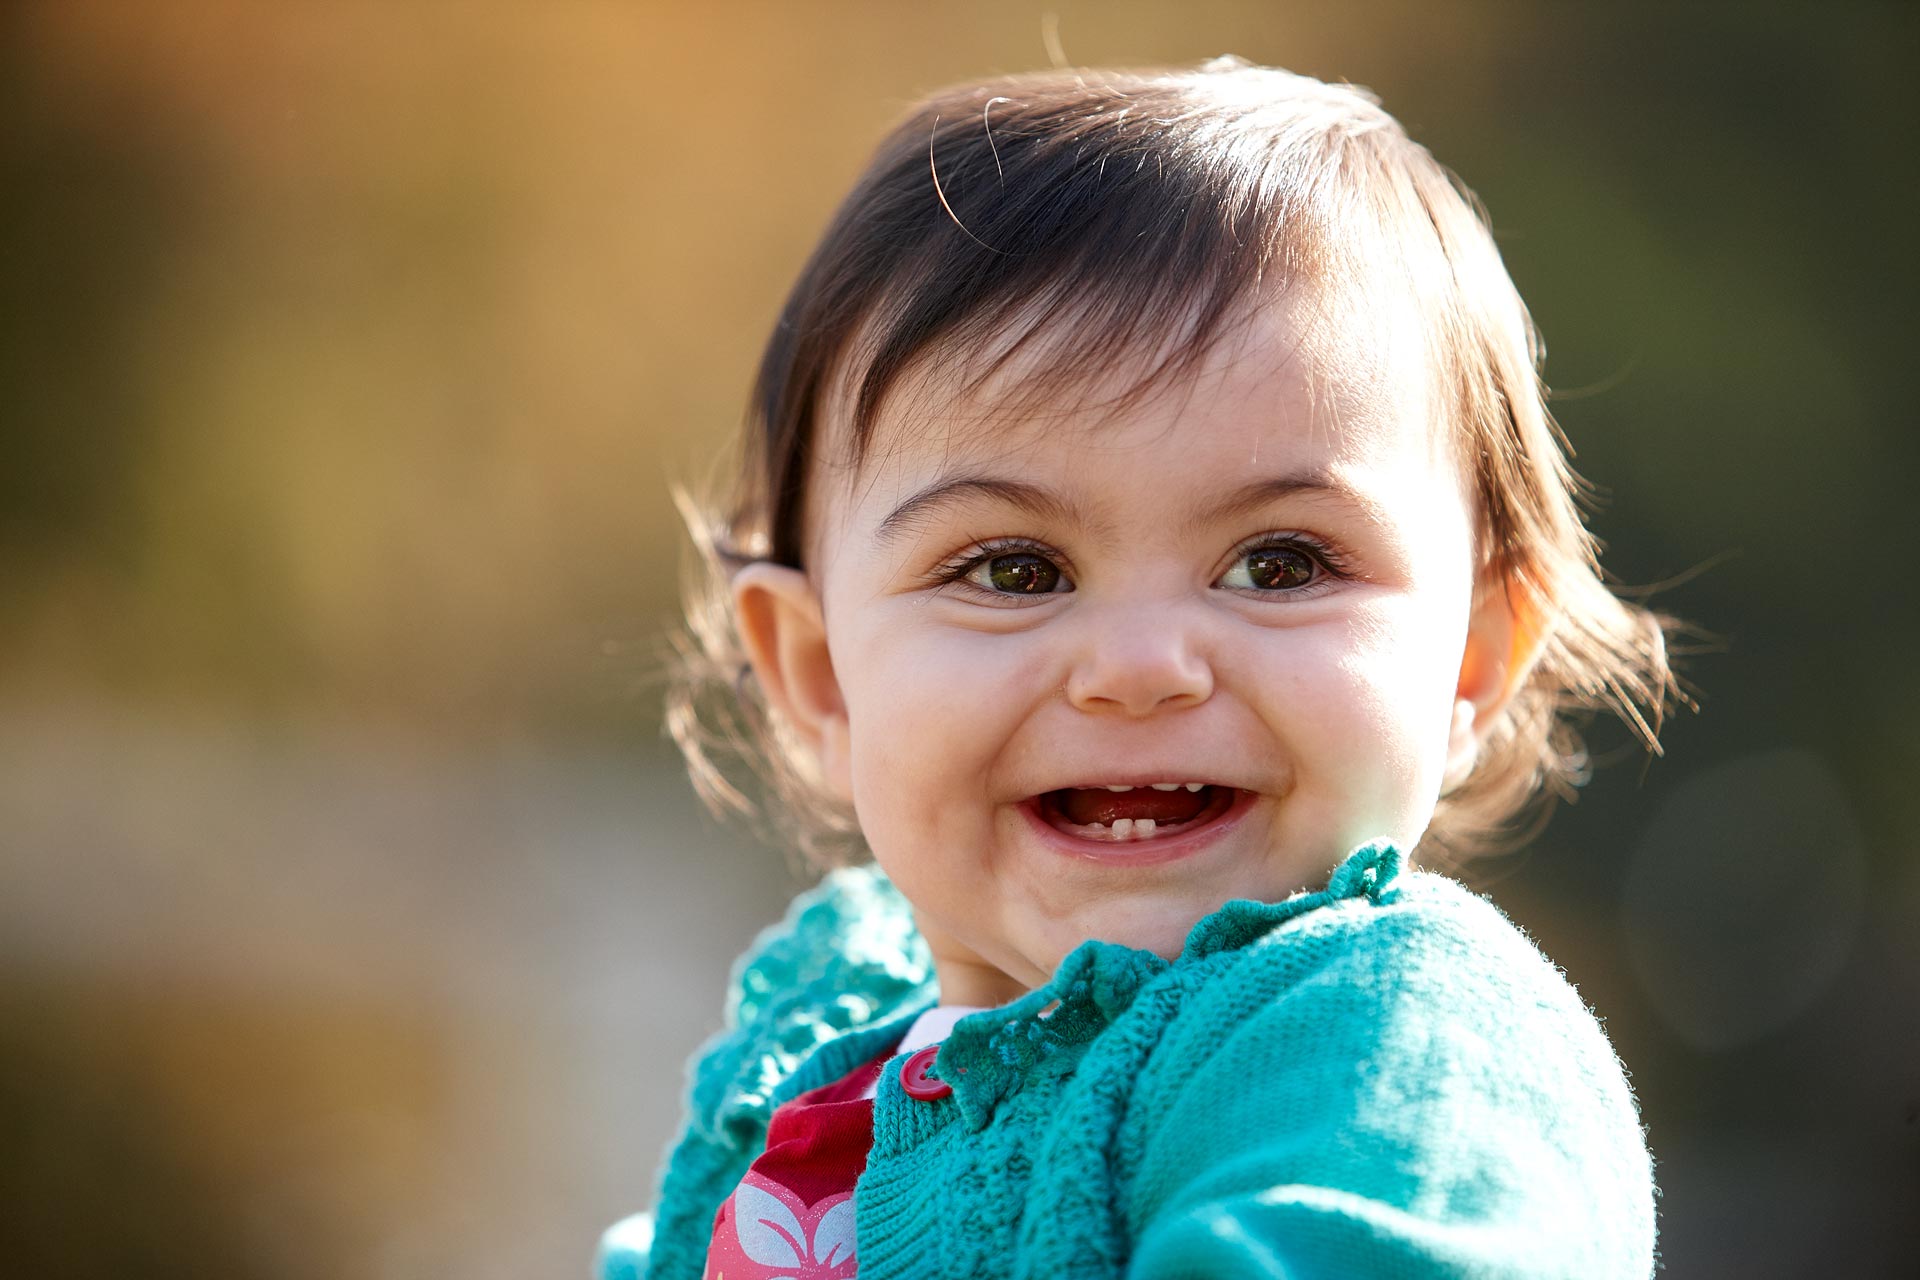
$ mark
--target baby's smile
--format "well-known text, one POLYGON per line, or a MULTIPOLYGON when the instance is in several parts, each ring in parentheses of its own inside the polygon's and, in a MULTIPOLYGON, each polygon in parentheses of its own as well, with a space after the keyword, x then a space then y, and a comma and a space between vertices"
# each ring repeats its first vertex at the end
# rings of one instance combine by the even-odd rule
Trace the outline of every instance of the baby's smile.
POLYGON ((1142 785, 1116 783, 1051 790, 1028 800, 1040 818, 1055 830, 1074 838, 1107 844, 1161 840, 1203 827, 1219 819, 1233 806, 1237 792, 1233 787, 1196 782, 1158 782, 1142 785))

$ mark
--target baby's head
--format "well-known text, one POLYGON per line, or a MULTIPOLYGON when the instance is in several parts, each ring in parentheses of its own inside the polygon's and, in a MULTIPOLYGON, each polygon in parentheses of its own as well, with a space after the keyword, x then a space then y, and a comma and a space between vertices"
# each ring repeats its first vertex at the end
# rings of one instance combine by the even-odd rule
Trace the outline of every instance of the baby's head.
POLYGON ((709 797, 739 799, 707 751, 717 738, 748 748, 807 848, 831 830, 862 839, 915 908, 950 1002, 990 1003, 1045 980, 1068 949, 1093 936, 1174 955, 1193 923, 1231 897, 1277 899, 1319 881, 1350 848, 1375 836, 1453 858, 1511 834, 1535 797, 1567 792, 1584 770, 1572 718, 1597 706, 1619 711, 1648 738, 1671 689, 1660 620, 1606 590, 1540 383, 1530 320, 1468 195, 1363 92, 1236 63, 1171 74, 1044 73, 951 91, 924 103, 882 146, 802 274, 764 357, 734 504, 703 528, 714 569, 670 720, 709 797))

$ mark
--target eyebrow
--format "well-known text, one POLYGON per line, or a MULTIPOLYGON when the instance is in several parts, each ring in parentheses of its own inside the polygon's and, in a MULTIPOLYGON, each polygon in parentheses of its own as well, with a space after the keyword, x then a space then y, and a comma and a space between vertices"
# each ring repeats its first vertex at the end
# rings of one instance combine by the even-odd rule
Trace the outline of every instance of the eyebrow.
MULTIPOLYGON (((1040 519, 1086 527, 1090 524, 1070 500, 1045 487, 1009 478, 982 474, 964 474, 935 481, 898 504, 878 525, 873 538, 881 545, 895 540, 941 507, 979 498, 997 501, 1040 519)), ((1333 497, 1354 506, 1370 521, 1379 522, 1378 505, 1329 470, 1313 468, 1301 472, 1251 481, 1208 509, 1196 512, 1184 526, 1188 533, 1249 514, 1284 498, 1305 494, 1333 497)))
POLYGON ((1207 526, 1246 516, 1284 498, 1299 496, 1327 497, 1350 505, 1372 524, 1385 522, 1379 504, 1334 472, 1320 468, 1310 468, 1293 474, 1255 480, 1243 486, 1215 505, 1194 515, 1185 526, 1185 532, 1194 533, 1207 526))
POLYGON ((940 507, 962 502, 969 498, 985 497, 1019 509, 1039 519, 1079 525, 1086 523, 1078 510, 1070 501, 1046 488, 1021 481, 988 475, 965 474, 938 480, 908 497, 881 521, 875 530, 875 541, 883 544, 894 540, 940 507))

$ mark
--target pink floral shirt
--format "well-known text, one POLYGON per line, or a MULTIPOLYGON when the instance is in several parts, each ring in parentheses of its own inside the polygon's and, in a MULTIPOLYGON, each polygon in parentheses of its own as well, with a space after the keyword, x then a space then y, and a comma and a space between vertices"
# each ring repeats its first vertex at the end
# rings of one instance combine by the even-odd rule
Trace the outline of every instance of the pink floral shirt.
POLYGON ((854 1187, 865 1166, 872 1142, 872 1102, 881 1069, 894 1054, 940 1042, 958 1019, 974 1009, 963 1006, 941 1006, 923 1013, 896 1048, 834 1082, 791 1099, 771 1114, 765 1149, 716 1213, 704 1276, 708 1280, 854 1280, 857 1275, 854 1187))
POLYGON ((710 1280, 851 1280, 856 1274, 853 1188, 865 1165, 872 1139, 872 1101, 861 1093, 877 1077, 886 1058, 880 1058, 833 1083, 794 1098, 776 1110, 770 1119, 767 1146, 717 1212, 704 1275, 710 1280))

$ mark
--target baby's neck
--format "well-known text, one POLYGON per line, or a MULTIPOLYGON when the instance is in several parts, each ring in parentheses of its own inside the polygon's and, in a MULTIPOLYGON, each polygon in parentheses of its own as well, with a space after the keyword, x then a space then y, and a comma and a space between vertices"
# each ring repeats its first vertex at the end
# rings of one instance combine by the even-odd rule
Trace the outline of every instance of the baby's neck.
POLYGON ((992 1008, 1009 1003, 1026 994, 1031 988, 995 967, 975 957, 944 954, 936 947, 934 957, 940 1004, 948 1006, 967 1006, 977 1008, 992 1008))

